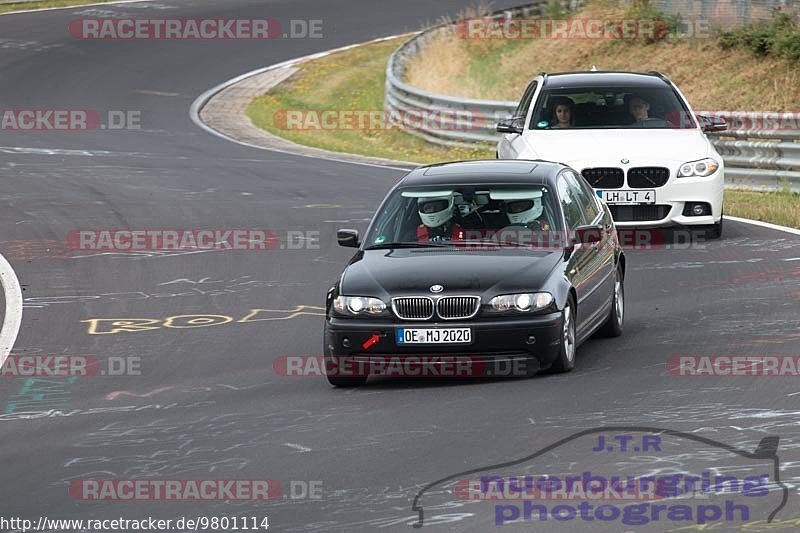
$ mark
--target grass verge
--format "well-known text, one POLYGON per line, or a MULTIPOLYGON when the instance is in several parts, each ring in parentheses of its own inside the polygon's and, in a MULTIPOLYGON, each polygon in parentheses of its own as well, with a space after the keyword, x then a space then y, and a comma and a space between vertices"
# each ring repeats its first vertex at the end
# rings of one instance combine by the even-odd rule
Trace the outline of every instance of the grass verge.
POLYGON ((6 13, 16 11, 23 11, 47 8, 61 7, 78 6, 88 4, 96 4, 109 2, 114 0, 39 0, 41 1, 22 2, 18 2, 6 4, 0 4, 0 13, 6 13))
POLYGON ((383 127, 384 121, 378 121, 379 127, 367 129, 360 128, 301 129, 287 126, 286 113, 301 111, 321 112, 329 110, 338 111, 367 111, 380 112, 383 108, 386 64, 389 56, 406 38, 398 38, 336 53, 304 64, 299 72, 266 94, 254 100, 247 109, 247 114, 255 125, 274 134, 301 144, 334 151, 424 163, 432 163, 451 160, 494 158, 494 147, 470 149, 439 147, 400 130, 383 127))
POLYGON ((794 228, 800 228, 800 193, 793 193, 788 191, 770 192, 759 192, 739 190, 726 190, 724 196, 725 213, 734 216, 757 220, 794 228))

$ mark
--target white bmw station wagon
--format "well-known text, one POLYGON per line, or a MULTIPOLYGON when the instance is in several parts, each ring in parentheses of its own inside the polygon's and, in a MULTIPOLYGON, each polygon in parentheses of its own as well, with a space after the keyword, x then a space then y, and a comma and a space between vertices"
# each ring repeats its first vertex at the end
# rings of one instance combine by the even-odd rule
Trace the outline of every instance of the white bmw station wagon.
POLYGON ((513 116, 498 123, 497 131, 504 134, 497 145, 497 157, 503 159, 540 159, 564 163, 579 172, 608 206, 618 227, 659 227, 677 225, 703 229, 708 237, 717 238, 722 234, 724 163, 705 133, 728 128, 722 119, 695 115, 684 96, 670 80, 660 73, 593 72, 542 74, 536 77, 527 88, 513 116))

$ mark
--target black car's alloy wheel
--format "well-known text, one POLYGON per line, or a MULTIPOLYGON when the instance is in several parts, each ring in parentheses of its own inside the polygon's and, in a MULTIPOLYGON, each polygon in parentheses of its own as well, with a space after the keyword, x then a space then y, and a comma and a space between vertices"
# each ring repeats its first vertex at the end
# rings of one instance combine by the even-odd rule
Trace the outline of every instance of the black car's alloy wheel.
POLYGON ((558 356, 548 371, 554 373, 558 373, 571 371, 574 367, 576 350, 576 320, 575 305, 571 295, 568 299, 562 312, 562 326, 560 347, 558 356))
POLYGON ((624 276, 622 266, 618 264, 614 278, 614 286, 612 300, 612 305, 607 320, 598 331, 598 336, 609 337, 619 337, 622 333, 625 307, 624 302, 624 276))

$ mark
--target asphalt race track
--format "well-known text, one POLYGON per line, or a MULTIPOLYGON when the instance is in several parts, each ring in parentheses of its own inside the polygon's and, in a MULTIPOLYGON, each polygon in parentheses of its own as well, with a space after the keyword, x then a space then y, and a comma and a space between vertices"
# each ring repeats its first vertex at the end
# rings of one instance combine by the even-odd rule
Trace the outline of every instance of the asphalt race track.
MULTIPOLYGON (((0 107, 7 109, 78 109, 139 111, 142 129, 86 132, 0 132, 0 252, 11 263, 23 288, 24 318, 11 354, 93 354, 100 360, 136 362, 140 372, 42 380, 14 376, 0 379, 0 516, 25 518, 268 517, 271 529, 281 531, 345 531, 408 530, 418 519, 411 501, 424 486, 459 473, 520 458, 582 430, 612 426, 663 428, 753 451, 764 437, 779 436, 780 477, 789 498, 775 518, 775 529, 797 530, 800 471, 800 387, 796 377, 680 377, 666 372, 667 359, 680 355, 800 354, 800 236, 726 220, 724 239, 695 245, 628 252, 626 327, 622 338, 590 340, 579 349, 576 370, 572 374, 509 380, 375 379, 359 390, 332 389, 322 377, 281 377, 272 366, 281 355, 320 355, 325 294, 351 253, 335 245, 336 227, 364 228, 375 207, 402 171, 250 149, 210 135, 191 122, 188 106, 204 91, 241 73, 302 55, 415 29, 470 3, 444 0, 364 1, 166 0, 0 16, 0 107), (72 38, 67 27, 75 17, 145 15, 149 17, 322 19, 323 38, 258 41, 83 41, 72 38), (269 228, 281 236, 283 247, 261 252, 159 253, 76 253, 64 244, 70 231, 95 228, 269 228), (69 492, 76 479, 278 479, 283 494, 271 501, 84 501, 69 492), (319 232, 320 246, 294 249, 288 231, 319 232), (116 332, 111 319, 151 319, 152 330, 116 332), (292 480, 322 487, 317 497, 291 497, 292 480), (205 327, 192 327, 185 315, 218 315, 205 327)), ((423 524, 434 530, 492 531, 496 511, 433 487, 423 524)), ((737 461, 684 437, 683 444, 650 459, 655 471, 735 471, 737 461)), ((637 462, 631 455, 580 451, 571 444, 524 467, 531 473, 583 472, 637 462)), ((502 530, 623 531, 626 525, 549 521, 545 524, 505 525, 502 530)), ((781 502, 781 487, 776 484, 752 506, 752 519, 763 519, 781 502)), ((688 523, 660 522, 642 530, 665 531, 688 523)), ((769 473, 769 460, 749 458, 769 473)))

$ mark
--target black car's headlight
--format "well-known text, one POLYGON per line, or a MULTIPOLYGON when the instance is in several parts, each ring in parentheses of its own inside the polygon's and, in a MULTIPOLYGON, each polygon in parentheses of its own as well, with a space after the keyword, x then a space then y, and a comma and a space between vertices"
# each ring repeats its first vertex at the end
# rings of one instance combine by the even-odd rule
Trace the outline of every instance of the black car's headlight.
POLYGON ((496 313, 506 313, 510 312, 527 313, 540 311, 548 308, 553 304, 554 300, 553 296, 549 293, 545 292, 538 292, 536 293, 523 293, 502 295, 492 298, 489 303, 489 311, 496 313))
POLYGON ((371 297, 349 296, 344 296, 340 295, 333 300, 333 307, 336 312, 342 315, 362 315, 377 316, 387 314, 387 305, 380 299, 371 297))
POLYGON ((711 158, 706 158, 701 160, 684 163, 679 169, 678 178, 687 177, 705 177, 714 173, 719 167, 719 163, 715 160, 711 158))

